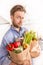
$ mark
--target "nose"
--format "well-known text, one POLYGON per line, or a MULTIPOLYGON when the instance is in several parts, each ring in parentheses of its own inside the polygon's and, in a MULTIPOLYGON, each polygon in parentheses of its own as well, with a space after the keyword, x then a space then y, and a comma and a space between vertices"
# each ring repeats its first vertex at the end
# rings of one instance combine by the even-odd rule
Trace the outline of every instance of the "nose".
POLYGON ((23 18, 21 18, 20 21, 23 22, 23 18))
POLYGON ((24 21, 21 19, 20 22, 21 23, 24 21))

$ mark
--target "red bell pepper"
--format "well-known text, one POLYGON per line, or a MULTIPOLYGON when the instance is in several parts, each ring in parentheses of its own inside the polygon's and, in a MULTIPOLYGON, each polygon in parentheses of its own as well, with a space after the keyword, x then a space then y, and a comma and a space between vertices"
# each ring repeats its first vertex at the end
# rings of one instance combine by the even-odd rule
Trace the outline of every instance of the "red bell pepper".
POLYGON ((12 51, 14 49, 14 45, 15 44, 11 43, 6 46, 7 50, 12 51))
POLYGON ((11 43, 9 43, 6 47, 8 51, 11 51, 15 49, 13 48, 18 48, 21 44, 18 40, 17 42, 11 43))
POLYGON ((18 42, 14 42, 14 48, 16 48, 20 46, 21 45, 20 41, 16 41, 18 42))

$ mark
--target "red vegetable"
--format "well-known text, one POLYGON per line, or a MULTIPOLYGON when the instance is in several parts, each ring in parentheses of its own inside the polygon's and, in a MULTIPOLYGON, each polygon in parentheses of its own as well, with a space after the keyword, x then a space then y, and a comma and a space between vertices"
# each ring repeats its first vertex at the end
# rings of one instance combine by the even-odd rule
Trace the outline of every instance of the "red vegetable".
POLYGON ((7 50, 12 51, 14 49, 14 45, 15 44, 11 43, 10 44, 6 46, 7 50))
POLYGON ((15 49, 13 48, 16 48, 20 46, 21 44, 18 40, 17 42, 11 43, 9 43, 6 47, 8 51, 11 51, 15 49))
POLYGON ((20 46, 21 45, 20 41, 16 41, 18 42, 14 42, 14 48, 16 48, 20 46))

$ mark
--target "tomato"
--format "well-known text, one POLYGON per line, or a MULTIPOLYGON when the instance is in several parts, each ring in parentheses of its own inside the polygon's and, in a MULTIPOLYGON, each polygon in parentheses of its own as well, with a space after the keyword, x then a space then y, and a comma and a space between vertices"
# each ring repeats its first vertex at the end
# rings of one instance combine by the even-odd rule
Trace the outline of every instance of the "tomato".
POLYGON ((20 41, 16 41, 18 42, 14 42, 14 48, 16 48, 20 46, 21 45, 20 41))

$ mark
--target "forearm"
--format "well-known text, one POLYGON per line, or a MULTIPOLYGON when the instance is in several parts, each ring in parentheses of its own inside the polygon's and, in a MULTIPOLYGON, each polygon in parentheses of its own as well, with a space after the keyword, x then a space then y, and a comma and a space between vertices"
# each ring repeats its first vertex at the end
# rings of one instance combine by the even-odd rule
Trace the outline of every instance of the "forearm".
POLYGON ((30 53, 31 57, 35 57, 34 58, 40 55, 40 53, 41 49, 39 44, 38 41, 32 41, 31 45, 30 46, 30 53))
POLYGON ((30 52, 31 57, 34 58, 39 56, 40 52, 30 52))

